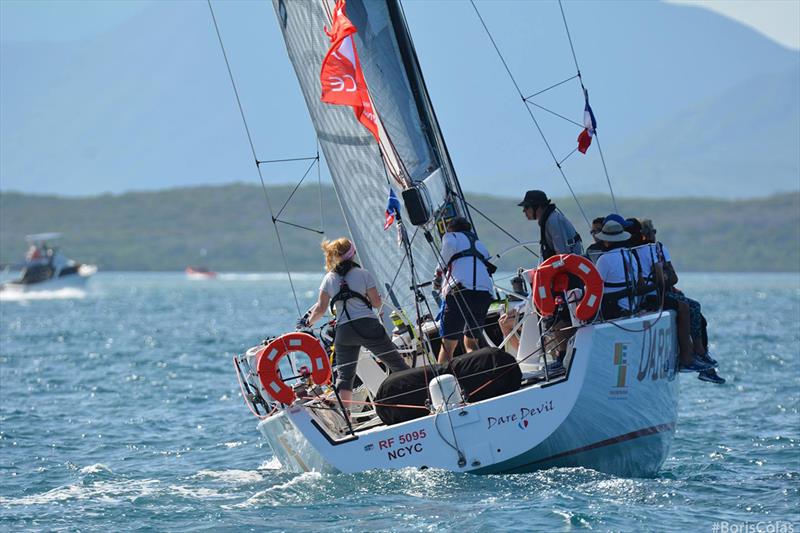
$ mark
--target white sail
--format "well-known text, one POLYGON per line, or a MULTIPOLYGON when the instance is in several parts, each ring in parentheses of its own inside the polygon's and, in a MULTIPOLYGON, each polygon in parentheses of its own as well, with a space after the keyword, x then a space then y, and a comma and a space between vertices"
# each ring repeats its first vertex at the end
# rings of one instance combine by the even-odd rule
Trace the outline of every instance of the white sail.
MULTIPOLYGON (((337 196, 351 235, 357 246, 362 264, 375 275, 384 293, 391 287, 392 297, 409 310, 413 308, 409 262, 393 230, 384 231, 383 224, 389 186, 398 187, 385 168, 378 145, 370 133, 355 117, 350 107, 326 104, 321 101, 320 67, 331 43, 323 28, 330 27, 334 3, 324 0, 293 2, 273 0, 281 30, 332 177, 337 196)), ((393 1, 377 1, 349 0, 347 4, 347 15, 359 31, 354 35, 364 74, 391 151, 399 157, 406 180, 415 184, 424 183, 432 212, 440 210, 450 191, 460 192, 425 90, 399 5, 393 1)), ((428 280, 437 263, 436 255, 419 230, 409 228, 418 281, 428 280)), ((459 194, 451 194, 450 216, 466 213, 459 194)))

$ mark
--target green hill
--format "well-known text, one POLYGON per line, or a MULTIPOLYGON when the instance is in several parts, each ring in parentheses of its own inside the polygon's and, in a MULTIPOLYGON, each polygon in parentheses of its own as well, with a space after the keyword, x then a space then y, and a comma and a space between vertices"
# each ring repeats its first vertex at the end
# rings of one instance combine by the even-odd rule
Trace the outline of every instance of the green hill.
MULTIPOLYGON (((217 187, 199 187, 76 198, 0 192, 0 262, 6 264, 19 261, 25 252, 24 234, 56 230, 65 234, 59 243, 70 257, 98 264, 102 270, 181 270, 191 264, 203 264, 218 271, 282 271, 284 267, 261 187, 237 184, 217 187)), ((684 271, 800 271, 800 192, 761 199, 735 201, 700 199, 620 199, 619 210, 626 215, 653 218, 660 238, 669 247, 677 268, 684 271)), ((300 188, 282 214, 281 219, 312 228, 324 228, 327 235, 333 237, 347 233, 332 187, 313 187, 300 188)), ((522 241, 538 240, 538 226, 524 219, 516 199, 470 194, 467 200, 522 241)), ((281 240, 293 271, 320 270, 322 263, 319 246, 322 235, 280 223, 281 240)), ((513 242, 476 213, 472 213, 482 239, 495 254, 513 242)), ((607 214, 611 208, 607 196, 582 197, 583 207, 590 218, 607 214)), ((589 234, 573 200, 555 200, 588 241, 589 234)), ((291 192, 291 187, 278 186, 267 189, 273 208, 278 209, 291 192)), ((503 270, 532 261, 520 253, 506 257, 500 264, 503 270)), ((382 221, 382 213, 376 213, 376 224, 382 221)))

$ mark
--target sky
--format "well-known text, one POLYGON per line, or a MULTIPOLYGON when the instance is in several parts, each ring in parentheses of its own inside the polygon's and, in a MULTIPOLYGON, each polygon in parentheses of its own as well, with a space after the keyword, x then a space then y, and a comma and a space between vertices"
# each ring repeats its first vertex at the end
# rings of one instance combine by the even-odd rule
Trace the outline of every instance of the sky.
MULTIPOLYGON (((15 41, 66 41, 79 39, 108 30, 154 3, 152 0, 77 0, 1 0, 0 5, 0 39, 15 41)), ((788 48, 800 50, 800 0, 666 0, 670 3, 700 7, 721 14, 751 27, 788 48)))
MULTIPOLYGON (((78 195, 257 180, 205 1, 0 0, 0 190, 78 195)), ((800 50, 800 1, 724 2, 675 2, 672 9, 649 9, 651 2, 568 2, 564 2, 605 145, 613 155, 615 144, 628 148, 639 127, 656 127, 658 123, 752 77, 769 73, 752 67, 778 55, 781 61, 800 50), (626 25, 626 37, 643 46, 633 49, 616 35, 614 25, 626 25), (758 30, 786 49, 758 36, 738 23, 758 30), (719 24, 720 12, 737 23, 719 24), (693 66, 684 62, 695 55, 699 58, 693 66)), ((501 68, 468 3, 403 1, 440 124, 463 185, 470 191, 490 171, 509 178, 503 181, 515 192, 521 180, 540 175, 547 164, 551 172, 540 187, 564 188, 501 68), (486 145, 494 152, 491 168, 479 153, 486 145), (503 127, 510 138, 499 141, 503 127)), ((259 159, 308 156, 316 149, 315 137, 281 40, 270 1, 213 1, 254 137, 259 159)), ((478 2, 527 94, 569 76, 572 62, 556 2, 478 2), (503 19, 495 13, 520 7, 529 12, 518 20, 503 19)), ((546 93, 541 103, 581 121, 582 97, 569 83, 564 94, 546 93)), ((552 116, 542 117, 543 126, 565 143, 557 148, 559 158, 574 148, 574 126, 548 123, 552 116)), ((593 151, 584 158, 569 159, 578 174, 597 184, 597 154, 593 151)), ((268 176, 268 183, 293 183, 299 175, 288 167, 268 176)))

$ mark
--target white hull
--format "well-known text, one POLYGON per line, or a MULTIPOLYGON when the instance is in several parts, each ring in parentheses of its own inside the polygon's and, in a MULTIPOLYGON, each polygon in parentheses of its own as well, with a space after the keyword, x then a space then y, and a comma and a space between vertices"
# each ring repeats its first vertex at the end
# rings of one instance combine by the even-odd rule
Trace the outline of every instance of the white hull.
POLYGON ((97 267, 90 265, 81 265, 78 272, 45 280, 40 282, 24 284, 15 282, 8 282, 0 285, 0 290, 12 294, 19 294, 44 291, 55 291, 63 289, 84 289, 90 277, 97 271, 97 267))
POLYGON ((658 321, 658 313, 619 321, 619 325, 632 330, 642 330, 647 322, 653 326, 644 332, 630 332, 608 323, 579 328, 568 350, 566 379, 529 386, 508 394, 392 426, 380 426, 351 434, 335 435, 323 428, 325 424, 315 408, 297 403, 260 422, 258 427, 283 465, 287 469, 352 472, 410 467, 435 468, 480 474, 524 472, 555 466, 581 466, 625 476, 646 476, 655 474, 666 459, 675 430, 678 397, 677 352, 674 317, 666 311, 658 321))

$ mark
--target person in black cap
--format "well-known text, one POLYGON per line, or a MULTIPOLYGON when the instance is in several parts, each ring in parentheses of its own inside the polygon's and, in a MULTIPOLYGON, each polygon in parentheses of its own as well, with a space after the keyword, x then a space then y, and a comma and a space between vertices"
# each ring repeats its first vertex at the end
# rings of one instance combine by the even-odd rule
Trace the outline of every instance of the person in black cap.
POLYGON ((518 205, 522 207, 527 220, 537 220, 540 227, 540 248, 541 254, 540 259, 543 261, 556 254, 583 254, 583 249, 581 238, 570 221, 566 217, 551 201, 542 190, 529 190, 522 201, 518 205))

